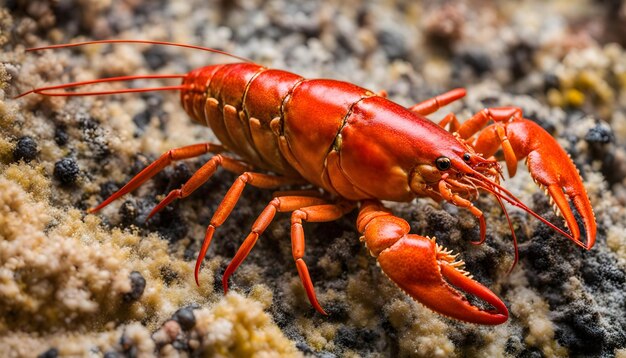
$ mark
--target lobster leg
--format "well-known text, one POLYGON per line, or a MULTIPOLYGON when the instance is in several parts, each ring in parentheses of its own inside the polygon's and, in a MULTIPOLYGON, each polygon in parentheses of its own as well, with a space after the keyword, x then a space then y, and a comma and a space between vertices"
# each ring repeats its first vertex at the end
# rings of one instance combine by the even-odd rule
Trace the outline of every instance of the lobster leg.
POLYGON ((156 206, 155 206, 148 216, 147 221, 175 199, 181 199, 191 195, 194 191, 208 180, 216 171, 220 166, 227 170, 236 173, 241 173, 249 169, 249 166, 235 159, 219 154, 212 158, 193 174, 191 178, 180 187, 182 188, 173 190, 156 206))
POLYGON ((479 220, 480 236, 480 240, 477 242, 472 242, 475 244, 481 244, 485 241, 486 237, 486 223, 483 212, 475 206, 474 206, 472 202, 458 195, 453 193, 448 186, 446 180, 449 177, 448 174, 444 174, 439 182, 439 192, 444 199, 456 205, 467 209, 479 220))
POLYGON ((450 125, 449 129, 448 130, 453 133, 457 131, 460 126, 460 123, 457 118, 453 113, 448 113, 438 124, 439 126, 445 129, 446 126, 450 125))
POLYGON ((336 220, 353 209, 354 205, 346 203, 333 204, 312 206, 293 211, 291 219, 291 229, 292 251, 299 275, 304 287, 310 302, 320 314, 327 315, 317 300, 312 282, 304 259, 303 261, 305 245, 304 233, 302 225, 302 221, 315 222, 326 222, 336 220))
POLYGON ((435 112, 441 108, 453 102, 462 98, 466 95, 466 90, 462 88, 458 88, 450 91, 437 96, 426 100, 415 105, 409 108, 409 110, 417 114, 425 116, 431 114, 435 112))
POLYGON ((514 107, 502 107, 485 109, 475 115, 461 126, 459 133, 462 138, 468 138, 481 129, 490 120, 496 122, 483 129, 474 142, 474 149, 486 157, 492 156, 501 146, 510 177, 516 173, 518 161, 525 158, 531 177, 546 193, 555 204, 556 213, 562 215, 571 234, 571 239, 577 244, 589 250, 594 245, 596 233, 596 223, 594 214, 580 175, 570 157, 554 138, 536 123, 523 118, 521 109, 514 107), (586 242, 582 243, 580 229, 570 205, 570 201, 581 216, 586 234, 586 242))
POLYGON ((277 212, 291 212, 303 207, 323 204, 327 202, 320 198, 304 196, 282 196, 280 197, 275 197, 264 209, 252 226, 251 231, 242 244, 226 269, 222 280, 224 292, 228 292, 228 284, 229 278, 236 270, 247 256, 259 238, 273 220, 277 212))
POLYGON ((208 143, 202 143, 169 150, 135 176, 123 187, 97 206, 88 210, 89 213, 95 213, 108 205, 112 202, 126 194, 133 191, 162 170, 174 161, 196 157, 210 152, 217 153, 224 151, 223 147, 219 145, 208 143))
POLYGON ((228 292, 228 279, 247 256, 259 237, 269 225, 277 212, 292 212, 291 226, 292 250, 297 269, 309 300, 316 310, 322 314, 327 315, 317 300, 312 282, 306 264, 303 259, 304 253, 304 234, 302 226, 302 220, 317 222, 334 221, 354 207, 337 204, 324 204, 327 202, 321 198, 302 196, 285 196, 275 198, 268 204, 253 225, 251 232, 240 247, 238 251, 226 270, 222 280, 224 291, 228 292))
POLYGON ((379 265, 385 274, 400 288, 411 297, 436 312, 460 320, 473 323, 494 325, 504 323, 508 318, 508 310, 502 301, 488 288, 473 280, 469 274, 461 269, 463 261, 455 261, 456 255, 436 244, 434 239, 409 233, 410 227, 406 221, 391 214, 390 210, 377 201, 368 200, 363 203, 357 219, 357 227, 371 255, 377 257, 379 265), (494 310, 483 310, 471 304, 459 290, 461 290, 478 298, 493 306, 494 310))
POLYGON ((271 189, 289 184, 299 183, 298 179, 277 176, 250 172, 243 172, 235 181, 228 191, 216 210, 207 228, 201 249, 196 261, 194 273, 195 282, 199 285, 199 281, 198 276, 201 264, 210 245, 215 229, 223 224, 232 211, 240 197, 243 190, 247 184, 257 187, 267 189, 271 189))

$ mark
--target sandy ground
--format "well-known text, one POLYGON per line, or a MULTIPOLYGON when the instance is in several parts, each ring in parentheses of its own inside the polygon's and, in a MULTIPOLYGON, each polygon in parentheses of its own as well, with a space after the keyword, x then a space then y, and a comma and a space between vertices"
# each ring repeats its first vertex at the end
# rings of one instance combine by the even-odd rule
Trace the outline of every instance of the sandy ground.
MULTIPOLYGON (((121 356, 399 356, 626 357, 626 189, 626 37, 626 4, 615 1, 496 2, 334 1, 177 1, 8 0, 0 12, 0 357, 121 356), (510 209, 520 248, 520 263, 508 274, 514 255, 510 231, 493 197, 482 196, 476 204, 485 211, 488 227, 486 244, 475 246, 479 227, 470 212, 425 198, 409 204, 391 204, 397 214, 409 221, 414 233, 433 236, 462 256, 473 276, 498 294, 510 309, 510 320, 495 328, 463 323, 442 317, 406 297, 385 277, 359 241, 353 213, 334 223, 306 224, 307 259, 319 299, 330 315, 322 316, 309 306, 291 257, 288 215, 281 216, 272 224, 232 279, 230 293, 222 294, 221 275, 255 219, 272 196, 269 191, 247 188, 234 213, 217 233, 200 274, 200 288, 193 281, 193 264, 211 216, 235 176, 221 171, 189 198, 175 203, 146 223, 146 216, 163 195, 180 186, 208 157, 174 164, 145 185, 93 216, 86 213, 167 149, 215 139, 209 129, 191 123, 174 92, 98 97, 53 98, 32 95, 13 101, 14 96, 35 87, 104 77, 152 73, 182 73, 207 64, 229 62, 229 58, 192 50, 136 45, 91 46, 78 49, 25 53, 26 48, 47 44, 111 38, 163 40, 220 48, 269 66, 306 76, 345 80, 376 91, 387 90, 391 99, 406 106, 458 86, 468 88, 468 98, 431 117, 435 121, 451 110, 463 119, 487 106, 520 105, 526 116, 548 130, 570 154, 584 180, 598 223, 597 243, 587 252, 522 212, 510 209)), ((517 176, 503 183, 539 214, 558 224, 562 223, 521 165, 517 176)), ((137 81, 131 87, 156 86, 159 82, 137 81)))

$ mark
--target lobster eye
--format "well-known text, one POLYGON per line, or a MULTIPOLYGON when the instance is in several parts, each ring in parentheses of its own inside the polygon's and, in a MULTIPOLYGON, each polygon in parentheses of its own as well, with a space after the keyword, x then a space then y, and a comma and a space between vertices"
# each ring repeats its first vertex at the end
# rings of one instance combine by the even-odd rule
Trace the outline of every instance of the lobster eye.
POLYGON ((435 162, 437 169, 438 169, 442 171, 448 170, 451 166, 451 162, 449 158, 444 156, 437 158, 435 162))
POLYGON ((471 158, 471 155, 469 153, 465 153, 463 156, 463 160, 466 162, 469 162, 471 158))

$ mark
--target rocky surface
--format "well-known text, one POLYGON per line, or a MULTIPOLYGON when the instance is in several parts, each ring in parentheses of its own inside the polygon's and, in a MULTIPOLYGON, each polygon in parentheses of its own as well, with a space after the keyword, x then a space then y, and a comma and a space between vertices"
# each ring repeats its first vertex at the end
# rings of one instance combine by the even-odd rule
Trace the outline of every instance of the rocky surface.
MULTIPOLYGON (((379 1, 171 1, 10 0, 0 10, 0 272, 0 356, 248 356, 399 356, 626 357, 626 113, 626 58, 624 34, 626 5, 618 1, 528 1, 523 3, 379 1), (165 40, 220 48, 269 66, 305 75, 349 81, 376 91, 386 89, 392 99, 406 106, 455 87, 467 87, 468 97, 447 109, 463 119, 487 106, 515 105, 556 137, 580 169, 598 221, 597 243, 587 252, 521 212, 510 209, 520 247, 520 263, 507 275, 514 257, 510 231, 492 196, 482 196, 476 205, 484 209, 488 225, 487 243, 477 246, 478 226, 470 212, 423 198, 412 204, 392 204, 396 213, 410 222, 414 233, 433 236, 462 256, 473 276, 498 294, 510 308, 510 321, 497 327, 485 327, 449 320, 408 299, 383 275, 357 239, 355 212, 336 222, 306 225, 307 261, 322 305, 330 315, 322 317, 309 306, 291 257, 288 215, 281 216, 271 225, 231 280, 231 292, 222 294, 221 275, 256 217, 271 198, 271 192, 248 188, 227 223, 218 230, 200 275, 200 288, 193 281, 193 265, 209 219, 235 176, 221 171, 189 198, 175 203, 146 223, 147 214, 163 195, 185 182, 208 157, 173 164, 144 186, 93 216, 86 213, 167 149, 213 139, 210 130, 192 124, 180 106, 177 93, 60 98, 31 95, 13 101, 16 94, 40 86, 105 77, 150 73, 184 73, 196 67, 231 59, 192 50, 136 45, 91 46, 78 49, 25 53, 26 48, 46 44, 110 38, 165 40)), ((523 169, 504 184, 533 209, 556 224, 561 222, 523 169)), ((129 86, 158 86, 155 82, 137 81, 129 86)), ((432 115, 434 121, 448 112, 432 115)))

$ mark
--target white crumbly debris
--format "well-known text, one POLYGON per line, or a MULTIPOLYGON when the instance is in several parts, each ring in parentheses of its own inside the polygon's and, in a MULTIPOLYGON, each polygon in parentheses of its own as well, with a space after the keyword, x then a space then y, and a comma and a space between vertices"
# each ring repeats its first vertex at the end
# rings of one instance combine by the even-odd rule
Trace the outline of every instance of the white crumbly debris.
POLYGON ((209 355, 215 357, 242 356, 252 356, 269 357, 276 354, 287 357, 300 356, 293 343, 286 338, 277 326, 273 322, 269 315, 263 311, 263 304, 244 297, 236 293, 230 293, 209 309, 195 310, 196 324, 194 331, 198 336, 204 350, 209 355))
POLYGON ((528 287, 528 282, 522 271, 518 269, 511 272, 510 283, 515 286, 506 297, 510 305, 511 314, 523 322, 529 330, 523 341, 530 346, 539 348, 545 356, 556 357, 566 357, 568 354, 567 350, 559 345, 555 339, 555 328, 553 323, 550 318, 550 311, 548 305, 535 291, 528 287))

